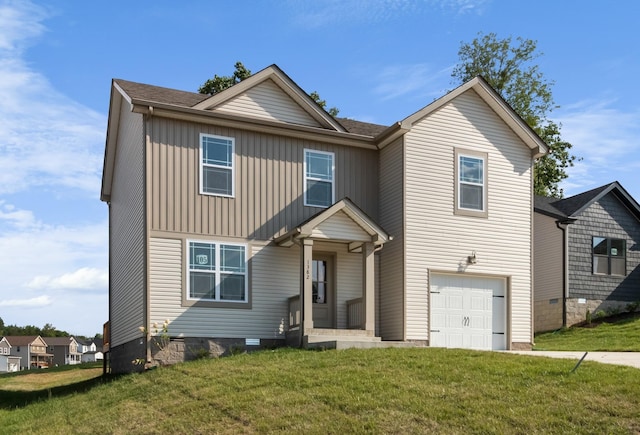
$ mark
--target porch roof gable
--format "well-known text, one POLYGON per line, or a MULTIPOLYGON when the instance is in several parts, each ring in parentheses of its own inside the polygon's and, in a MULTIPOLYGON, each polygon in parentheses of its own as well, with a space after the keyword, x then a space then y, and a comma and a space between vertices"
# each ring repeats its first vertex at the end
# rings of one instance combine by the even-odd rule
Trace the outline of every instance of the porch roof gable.
POLYGON ((328 208, 311 217, 292 230, 274 240, 280 246, 289 247, 299 240, 307 238, 323 239, 349 243, 349 250, 354 251, 360 248, 363 243, 369 242, 379 247, 393 238, 349 199, 345 197, 328 208), (359 234, 354 234, 354 228, 359 229, 359 234))

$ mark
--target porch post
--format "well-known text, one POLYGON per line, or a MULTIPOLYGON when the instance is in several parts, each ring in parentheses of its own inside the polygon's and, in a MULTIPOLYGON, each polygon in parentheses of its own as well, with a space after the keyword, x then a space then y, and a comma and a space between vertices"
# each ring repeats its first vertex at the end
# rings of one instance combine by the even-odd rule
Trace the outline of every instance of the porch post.
POLYGON ((304 335, 306 330, 313 328, 312 305, 312 256, 313 240, 306 238, 302 240, 301 249, 301 293, 300 298, 301 302, 302 322, 301 334, 304 335))
POLYGON ((375 331, 375 306, 374 295, 375 291, 374 274, 374 247, 372 243, 364 243, 362 246, 362 257, 363 261, 362 265, 363 275, 363 288, 364 328, 367 331, 375 331))

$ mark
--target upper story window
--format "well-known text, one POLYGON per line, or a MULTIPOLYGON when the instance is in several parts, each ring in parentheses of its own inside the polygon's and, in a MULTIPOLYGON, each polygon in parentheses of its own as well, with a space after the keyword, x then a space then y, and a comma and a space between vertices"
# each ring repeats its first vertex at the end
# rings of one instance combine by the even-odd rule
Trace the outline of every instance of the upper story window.
POLYGON ((462 214, 487 217, 487 192, 486 171, 487 153, 468 152, 460 150, 456 150, 456 162, 455 175, 456 179, 455 210, 456 214, 462 214))
POLYGON ((593 237, 592 242, 593 274, 617 275, 626 276, 626 241, 623 239, 618 239, 599 237, 593 237))
POLYGON ((334 203, 334 153, 311 150, 304 150, 304 205, 309 206, 328 207, 334 203))
POLYGON ((234 169, 235 143, 233 138, 204 134, 200 134, 200 194, 234 197, 234 169))
POLYGON ((205 301, 228 302, 247 302, 247 283, 246 246, 237 244, 203 242, 189 241, 188 246, 188 280, 187 299, 205 301))

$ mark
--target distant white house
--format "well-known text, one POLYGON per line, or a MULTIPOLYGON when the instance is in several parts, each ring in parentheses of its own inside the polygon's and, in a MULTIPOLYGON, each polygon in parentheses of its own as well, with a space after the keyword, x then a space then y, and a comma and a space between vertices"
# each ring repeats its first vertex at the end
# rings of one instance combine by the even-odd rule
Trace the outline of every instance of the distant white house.
POLYGON ((83 353, 81 357, 81 362, 83 363, 90 362, 94 362, 98 361, 103 360, 103 353, 100 351, 88 351, 84 353, 83 353))

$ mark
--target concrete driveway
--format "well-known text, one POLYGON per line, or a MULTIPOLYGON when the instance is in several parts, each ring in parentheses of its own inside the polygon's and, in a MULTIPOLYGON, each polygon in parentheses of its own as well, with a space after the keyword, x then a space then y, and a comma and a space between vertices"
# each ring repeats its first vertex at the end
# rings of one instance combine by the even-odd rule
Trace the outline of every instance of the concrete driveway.
MULTIPOLYGON (((609 364, 630 366, 640 369, 640 352, 589 352, 584 360, 585 361, 592 361, 609 364)), ((582 358, 585 352, 569 351, 506 351, 509 353, 513 353, 525 355, 547 357, 555 358, 574 359, 576 362, 582 358)))

